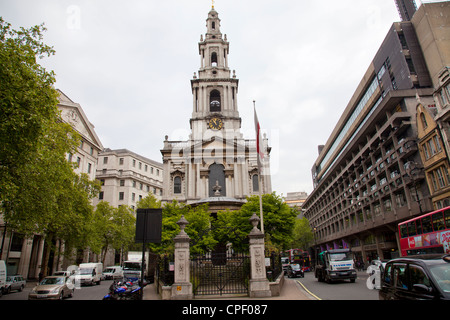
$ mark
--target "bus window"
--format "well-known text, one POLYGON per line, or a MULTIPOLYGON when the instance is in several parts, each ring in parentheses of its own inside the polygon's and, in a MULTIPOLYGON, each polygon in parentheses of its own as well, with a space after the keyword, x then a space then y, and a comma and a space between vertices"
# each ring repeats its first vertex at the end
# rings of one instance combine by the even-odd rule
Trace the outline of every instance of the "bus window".
POLYGON ((415 221, 412 221, 407 224, 408 226, 408 234, 409 236, 413 236, 417 234, 416 229, 415 221))
POLYGON ((420 235, 423 233, 422 230, 422 228, 421 219, 420 219, 416 220, 416 222, 417 234, 420 235))
POLYGON ((432 215, 433 219, 432 217, 434 231, 439 231, 445 229, 445 226, 443 216, 443 212, 439 212, 432 215))
POLYGON ((450 229, 450 210, 446 210, 444 213, 446 225, 447 228, 450 229))
POLYGON ((402 238, 406 238, 408 237, 407 226, 408 225, 404 224, 400 226, 401 239, 402 238))
POLYGON ((422 221, 422 227, 424 235, 426 233, 433 232, 433 231, 431 223, 431 216, 428 216, 421 219, 422 221))

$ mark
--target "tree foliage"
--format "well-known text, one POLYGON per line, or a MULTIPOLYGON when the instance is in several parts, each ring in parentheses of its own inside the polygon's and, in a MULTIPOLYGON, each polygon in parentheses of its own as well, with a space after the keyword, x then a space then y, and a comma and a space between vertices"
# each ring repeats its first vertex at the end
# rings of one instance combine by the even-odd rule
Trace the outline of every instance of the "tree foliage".
MULTIPOLYGON (((274 250, 279 250, 288 249, 293 239, 293 230, 297 212, 284 203, 282 198, 274 193, 271 194, 266 194, 262 196, 263 206, 263 216, 265 236, 266 248, 274 250)), ((247 198, 247 202, 238 211, 227 211, 219 212, 217 220, 215 222, 216 238, 220 241, 226 241, 230 242, 235 250, 248 250, 248 244, 247 237, 252 228, 249 219, 255 212, 259 217, 260 213, 259 196, 252 196, 247 198)))
POLYGON ((89 180, 86 175, 78 175, 73 171, 74 165, 66 160, 66 154, 75 152, 80 138, 76 131, 68 124, 61 121, 58 105, 58 93, 53 87, 55 80, 54 73, 46 71, 36 60, 54 54, 54 50, 42 42, 44 26, 42 25, 26 29, 15 30, 0 17, 0 113, 2 117, 0 121, 0 203, 4 214, 3 218, 14 231, 25 235, 42 234, 46 237, 42 267, 43 273, 47 274, 47 263, 54 240, 59 239, 78 244, 85 235, 85 231, 92 218, 93 209, 90 201, 98 192, 100 187, 98 183, 89 180))
POLYGON ((294 248, 298 248, 303 250, 307 250, 311 245, 313 241, 313 233, 308 221, 306 218, 298 219, 296 219, 295 224, 293 232, 293 241, 291 247, 294 248))
POLYGON ((113 207, 107 202, 102 201, 97 204, 92 223, 89 229, 91 237, 88 243, 90 248, 93 252, 98 254, 101 253, 101 260, 103 264, 106 257, 107 250, 112 248, 119 251, 123 248, 127 248, 134 243, 134 237, 135 233, 134 226, 136 220, 130 207, 126 206, 121 206, 117 208, 113 207))

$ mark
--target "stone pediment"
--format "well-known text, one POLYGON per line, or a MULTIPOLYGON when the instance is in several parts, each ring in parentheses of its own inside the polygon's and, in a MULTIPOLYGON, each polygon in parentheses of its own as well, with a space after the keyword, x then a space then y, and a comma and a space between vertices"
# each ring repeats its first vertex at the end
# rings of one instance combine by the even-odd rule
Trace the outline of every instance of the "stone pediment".
POLYGON ((248 143, 246 143, 246 140, 241 140, 239 141, 234 139, 232 140, 226 140, 220 137, 213 137, 209 140, 196 143, 190 146, 191 151, 200 150, 200 149, 205 150, 232 150, 240 152, 245 152, 249 150, 248 143))
POLYGON ((65 122, 70 124, 85 140, 90 141, 94 145, 100 150, 103 150, 103 146, 101 142, 94 129, 94 125, 90 123, 80 104, 74 102, 61 91, 57 90, 60 94, 58 107, 61 112, 61 119, 65 122))

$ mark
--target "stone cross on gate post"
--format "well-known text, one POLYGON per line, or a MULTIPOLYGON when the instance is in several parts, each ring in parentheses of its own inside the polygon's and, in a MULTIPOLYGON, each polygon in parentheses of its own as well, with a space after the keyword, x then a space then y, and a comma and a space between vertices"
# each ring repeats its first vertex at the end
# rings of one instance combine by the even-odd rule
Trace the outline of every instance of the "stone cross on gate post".
POLYGON ((270 297, 272 296, 269 282, 266 276, 265 259, 265 253, 264 234, 259 230, 257 226, 260 220, 260 219, 255 212, 249 220, 253 226, 253 228, 249 235, 251 268, 251 272, 250 276, 249 287, 250 297, 255 298, 270 297))
POLYGON ((180 233, 174 238, 175 246, 175 259, 174 282, 172 286, 172 300, 184 300, 193 299, 193 289, 192 284, 190 281, 190 238, 184 230, 186 226, 189 222, 182 216, 180 220, 176 223, 180 226, 180 233))

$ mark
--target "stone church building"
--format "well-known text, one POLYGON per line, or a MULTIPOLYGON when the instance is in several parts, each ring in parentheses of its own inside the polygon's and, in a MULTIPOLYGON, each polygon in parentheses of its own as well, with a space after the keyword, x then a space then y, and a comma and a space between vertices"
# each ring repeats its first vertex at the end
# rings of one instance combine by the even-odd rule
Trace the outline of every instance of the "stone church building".
POLYGON ((161 151, 164 171, 163 202, 169 202, 175 200, 192 205, 209 202, 211 211, 228 208, 238 208, 244 203, 247 196, 259 194, 259 187, 263 194, 272 193, 270 170, 270 148, 268 144, 268 139, 264 136, 264 164, 260 181, 258 173, 256 146, 256 140, 244 139, 241 129, 241 120, 238 109, 238 89, 239 81, 236 77, 235 71, 231 72, 228 65, 229 43, 226 35, 221 34, 219 14, 212 8, 208 15, 206 36, 201 36, 199 44, 199 52, 201 59, 200 68, 191 81, 191 85, 193 98, 190 122, 191 133, 188 141, 169 141, 169 137, 165 136, 164 147, 161 151))

